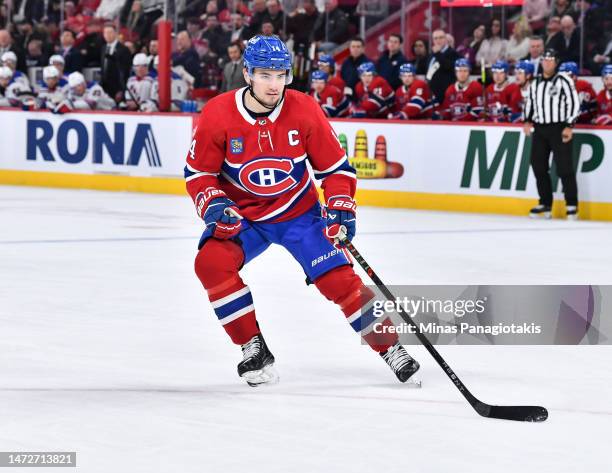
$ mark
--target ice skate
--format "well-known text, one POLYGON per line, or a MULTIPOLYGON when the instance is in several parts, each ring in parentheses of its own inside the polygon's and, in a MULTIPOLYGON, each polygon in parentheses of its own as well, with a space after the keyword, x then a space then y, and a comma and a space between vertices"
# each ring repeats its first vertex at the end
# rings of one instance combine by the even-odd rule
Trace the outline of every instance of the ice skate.
POLYGON ((577 206, 569 206, 569 204, 566 208, 566 219, 570 221, 574 221, 578 220, 578 210, 577 206))
POLYGON ((237 366, 238 373, 250 386, 255 387, 264 384, 273 384, 278 382, 279 378, 277 373, 273 366, 275 360, 273 355, 268 348, 262 335, 260 334, 255 336, 245 344, 241 346, 243 354, 243 359, 237 366))
POLYGON ((551 207, 549 206, 545 206, 540 204, 530 210, 530 215, 529 213, 530 218, 537 219, 551 219, 552 214, 551 213, 551 207))
MULTIPOLYGON (((404 383, 409 380, 409 378, 417 372, 420 366, 418 362, 411 357, 404 348, 398 341, 396 344, 389 348, 386 352, 380 353, 380 355, 389 366, 397 377, 400 382, 404 383)), ((420 387, 420 382, 417 382, 418 386, 420 387)))

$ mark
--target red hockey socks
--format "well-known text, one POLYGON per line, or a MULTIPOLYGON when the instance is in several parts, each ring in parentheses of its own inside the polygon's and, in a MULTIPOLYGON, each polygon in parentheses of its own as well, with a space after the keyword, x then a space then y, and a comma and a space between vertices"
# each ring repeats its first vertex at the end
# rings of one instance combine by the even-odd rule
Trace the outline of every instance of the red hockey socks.
POLYGON ((219 240, 211 238, 204 245, 195 258, 195 272, 206 290, 210 301, 219 320, 234 343, 241 345, 247 342, 255 335, 260 333, 256 320, 252 296, 248 286, 242 280, 238 273, 244 257, 241 247, 235 242, 228 240, 219 240))
POLYGON ((366 287, 350 266, 346 265, 335 268, 318 278, 314 283, 320 292, 329 300, 339 305, 352 328, 362 335, 363 339, 376 351, 383 352, 396 343, 398 339, 395 333, 376 333, 383 330, 381 326, 376 331, 374 325, 389 326, 393 324, 388 317, 383 320, 377 319, 373 314, 373 307, 369 303, 374 297, 373 291, 366 287))

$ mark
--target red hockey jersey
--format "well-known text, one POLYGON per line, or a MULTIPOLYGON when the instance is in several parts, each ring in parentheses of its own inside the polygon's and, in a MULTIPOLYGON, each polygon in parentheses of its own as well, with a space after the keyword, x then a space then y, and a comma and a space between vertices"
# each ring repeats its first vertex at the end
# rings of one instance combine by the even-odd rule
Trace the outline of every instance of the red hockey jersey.
POLYGON ((286 90, 284 99, 268 117, 253 118, 245 108, 243 100, 246 87, 224 93, 210 100, 202 110, 186 160, 185 175, 187 189, 195 203, 200 217, 205 196, 215 189, 223 190, 238 206, 243 217, 252 221, 280 222, 299 216, 312 207, 318 200, 317 190, 306 166, 306 160, 313 167, 315 178, 321 179, 326 201, 334 195, 354 196, 356 185, 356 175, 334 132, 321 109, 311 97, 295 90, 286 90))
POLYGON ((409 87, 402 85, 395 91, 395 112, 405 119, 421 119, 430 118, 432 113, 431 94, 428 84, 424 81, 419 79, 415 79, 409 87))
POLYGON ((597 106, 597 95, 589 82, 584 80, 579 79, 575 81, 576 90, 580 98, 580 114, 577 121, 579 123, 591 123, 596 114, 597 106))
POLYGON ((529 84, 527 84, 525 88, 521 88, 518 84, 514 84, 517 86, 512 89, 510 96, 510 108, 511 120, 513 123, 517 123, 522 122, 523 118, 523 112, 524 108, 525 100, 527 96, 529 88, 529 84))
POLYGON ((343 79, 339 76, 335 76, 329 77, 328 81, 327 82, 328 85, 333 86, 337 88, 344 94, 345 88, 346 88, 346 84, 343 79))
POLYGON ((485 120, 493 122, 511 122, 511 110, 512 96, 519 87, 517 84, 512 84, 506 83, 500 87, 496 84, 491 84, 486 88, 485 99, 485 120))
POLYGON ((599 125, 612 125, 612 91, 608 91, 604 89, 605 90, 601 90, 597 96, 597 116, 594 122, 599 125))
POLYGON ((386 80, 380 76, 374 76, 371 83, 366 89, 361 81, 356 85, 355 92, 357 103, 357 108, 364 111, 367 116, 371 118, 386 118, 386 113, 390 107, 394 105, 394 92, 386 80))
POLYGON ((328 83, 324 89, 320 94, 311 89, 310 94, 319 105, 328 117, 343 117, 347 115, 349 110, 349 101, 342 91, 328 83))
POLYGON ((483 108, 483 90, 482 86, 479 82, 473 81, 466 86, 461 86, 457 83, 450 85, 446 91, 444 101, 441 108, 441 115, 443 119, 455 121, 475 121, 481 116, 483 108))

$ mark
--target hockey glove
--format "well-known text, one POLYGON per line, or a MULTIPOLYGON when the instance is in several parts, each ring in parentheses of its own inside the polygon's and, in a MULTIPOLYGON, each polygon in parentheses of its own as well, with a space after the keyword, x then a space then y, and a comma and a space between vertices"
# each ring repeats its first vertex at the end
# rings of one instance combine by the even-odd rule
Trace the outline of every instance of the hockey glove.
POLYGON ((351 241, 356 232, 356 204, 354 200, 349 197, 340 196, 342 197, 333 197, 329 199, 327 207, 327 221, 326 236, 335 244, 341 243, 346 239, 351 241))
POLYGON ((197 196, 196 202, 198 214, 204 221, 208 228, 213 227, 212 237, 223 240, 236 237, 241 232, 241 223, 238 208, 234 202, 226 196, 224 192, 220 190, 212 188, 208 188, 197 196))

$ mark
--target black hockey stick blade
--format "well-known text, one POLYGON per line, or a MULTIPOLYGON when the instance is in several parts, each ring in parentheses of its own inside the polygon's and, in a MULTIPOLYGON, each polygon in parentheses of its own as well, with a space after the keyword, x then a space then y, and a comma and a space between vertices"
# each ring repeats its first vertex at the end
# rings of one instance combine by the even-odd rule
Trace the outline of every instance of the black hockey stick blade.
POLYGON ((484 417, 508 420, 531 422, 544 422, 548 417, 548 412, 545 407, 537 406, 494 406, 488 405, 480 401, 473 407, 479 414, 484 417))

